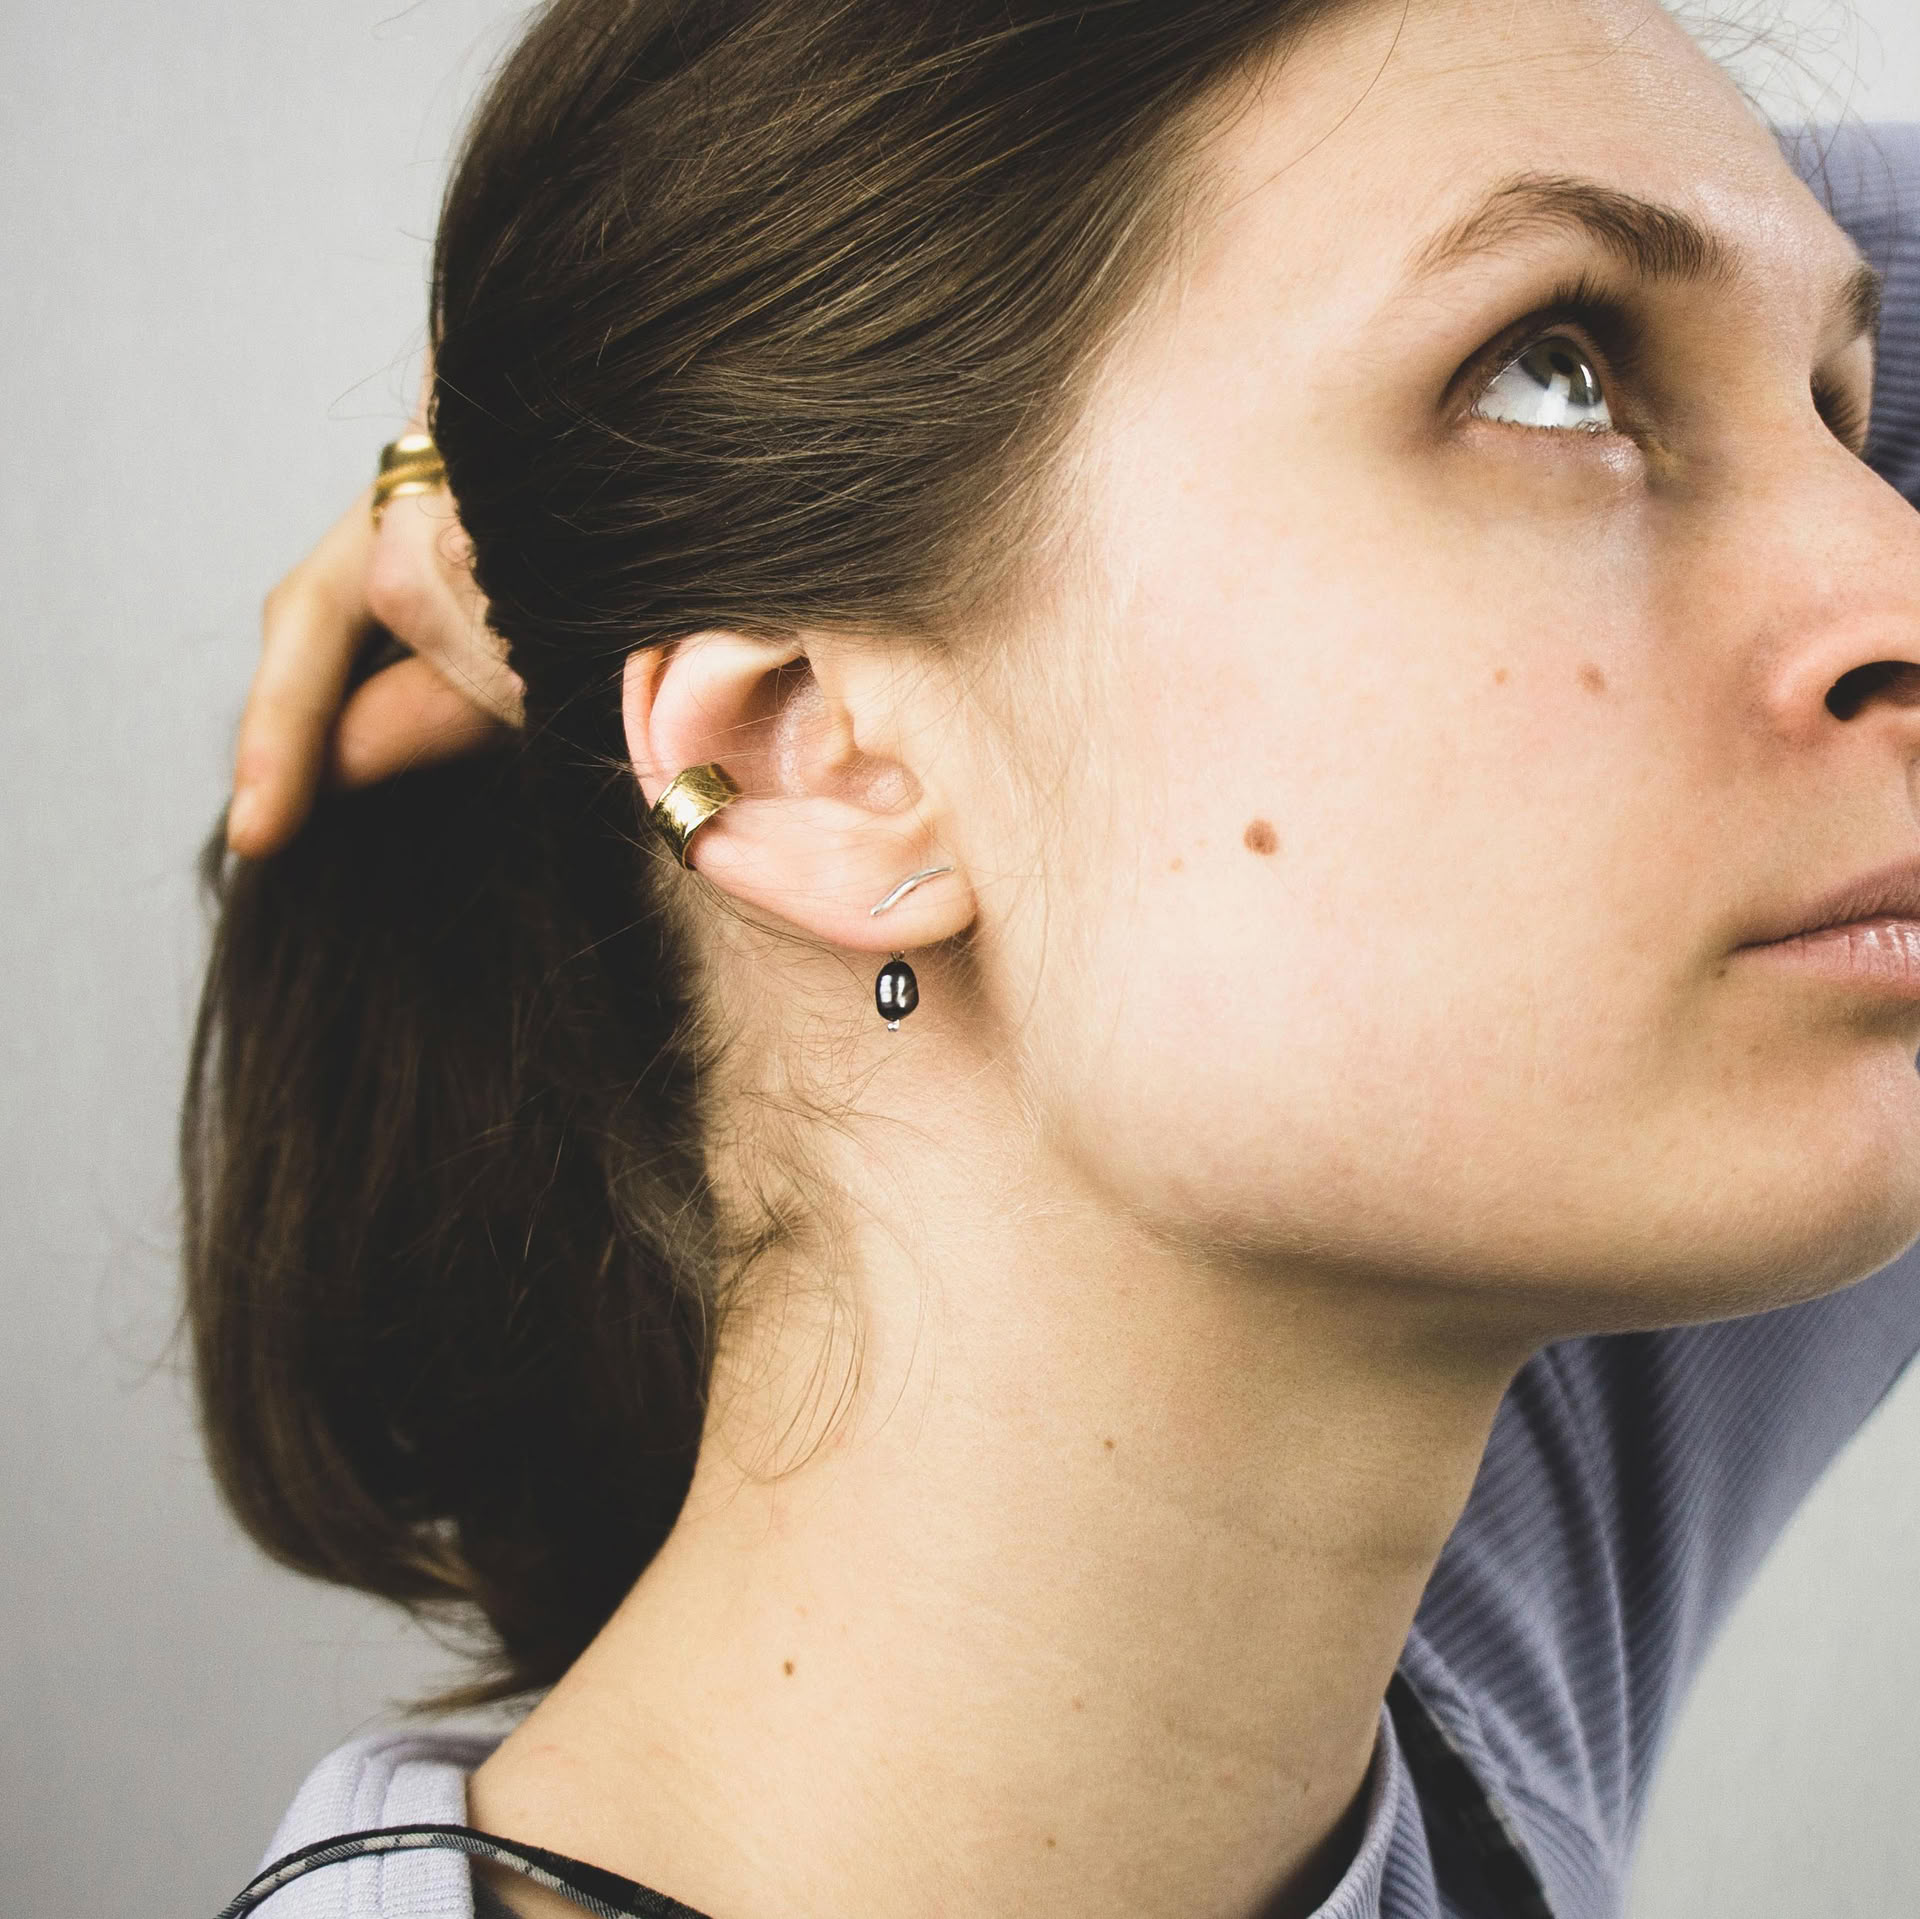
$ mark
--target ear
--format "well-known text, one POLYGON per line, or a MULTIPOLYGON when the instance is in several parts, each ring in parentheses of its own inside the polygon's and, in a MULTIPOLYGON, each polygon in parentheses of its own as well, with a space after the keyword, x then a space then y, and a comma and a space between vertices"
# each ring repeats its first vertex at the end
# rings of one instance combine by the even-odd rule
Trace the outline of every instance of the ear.
POLYGON ((911 696, 925 681, 886 643, 816 635, 764 641, 725 631, 709 631, 628 656, 622 685, 626 745, 648 805, 685 767, 718 762, 742 794, 697 831, 688 858, 701 876, 733 897, 837 947, 863 952, 903 951, 953 937, 973 921, 975 896, 958 854, 942 841, 935 731, 912 725, 911 696), (939 865, 956 870, 919 886, 877 917, 872 910, 908 876, 939 865))

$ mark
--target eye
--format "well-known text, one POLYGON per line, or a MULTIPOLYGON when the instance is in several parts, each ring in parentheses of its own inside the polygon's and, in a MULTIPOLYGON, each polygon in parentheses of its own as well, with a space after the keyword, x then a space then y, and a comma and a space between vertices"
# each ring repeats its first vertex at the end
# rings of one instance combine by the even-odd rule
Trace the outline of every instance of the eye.
POLYGON ((1577 341, 1562 333, 1537 339, 1506 364, 1487 385, 1473 410, 1475 416, 1537 429, 1612 432, 1614 419, 1590 356, 1577 341))

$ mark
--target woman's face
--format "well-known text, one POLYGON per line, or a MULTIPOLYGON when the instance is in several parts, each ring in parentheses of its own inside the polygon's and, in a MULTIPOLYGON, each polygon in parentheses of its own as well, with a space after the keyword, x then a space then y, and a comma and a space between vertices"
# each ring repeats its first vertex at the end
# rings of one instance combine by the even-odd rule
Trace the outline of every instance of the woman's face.
POLYGON ((1072 830, 1047 849, 1046 913, 1014 893, 998 936, 1023 989, 1038 1099, 1086 1173, 1168 1233, 1358 1272, 1524 1287, 1561 1326, 1718 1314, 1818 1292, 1893 1255, 1920 1226, 1920 959, 1846 965, 1848 943, 1756 945, 1824 918, 1837 888, 1915 861, 1907 919, 1920 919, 1920 713, 1901 676, 1842 677, 1878 662, 1920 661, 1920 517, 1859 461, 1873 371, 1856 255, 1719 73, 1650 0, 1396 0, 1350 13, 1281 62, 1209 147, 1211 180, 1168 288, 1117 347, 1087 417, 1078 473, 1090 703, 1038 782, 1067 795, 1072 830))

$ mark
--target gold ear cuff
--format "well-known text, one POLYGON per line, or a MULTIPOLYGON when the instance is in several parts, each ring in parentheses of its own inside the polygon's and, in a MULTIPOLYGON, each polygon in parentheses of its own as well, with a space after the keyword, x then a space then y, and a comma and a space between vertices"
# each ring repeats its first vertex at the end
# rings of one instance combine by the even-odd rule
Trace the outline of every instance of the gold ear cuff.
POLYGON ((650 809, 650 818, 684 868, 689 866, 688 847, 696 831, 741 795, 741 790, 717 762, 685 768, 673 778, 650 809))

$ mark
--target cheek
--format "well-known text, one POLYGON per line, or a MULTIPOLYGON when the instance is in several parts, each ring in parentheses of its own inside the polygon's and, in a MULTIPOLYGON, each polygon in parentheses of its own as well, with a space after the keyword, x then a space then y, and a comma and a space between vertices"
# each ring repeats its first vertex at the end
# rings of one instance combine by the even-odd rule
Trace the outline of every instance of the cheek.
POLYGON ((1553 756, 1543 750, 1510 667, 1501 685, 1498 636, 1444 631, 1426 602, 1305 591, 1296 570, 1284 615, 1244 594, 1191 621, 1162 601, 1116 703, 1131 725, 1114 763, 1124 769, 1104 871, 1121 877, 1082 896, 1090 1019, 1065 1084, 1099 1083, 1097 1152, 1136 1188, 1159 1189, 1169 1210, 1244 1230, 1257 1214, 1306 1220, 1314 1200, 1345 1216, 1377 1186, 1424 1193, 1453 1158, 1461 1112, 1499 1082, 1538 1083, 1519 1049, 1541 1043, 1581 1060, 1562 1027, 1585 1022, 1594 982, 1561 1001, 1542 990, 1558 943, 1576 940, 1557 899, 1584 856, 1562 831, 1539 830, 1553 756))
POLYGON ((1894 1251, 1920 1198, 1920 1155, 1890 1151, 1889 1104, 1920 1122, 1910 1064, 1897 1087, 1898 1040, 1768 1045, 1784 1009, 1731 998, 1714 965, 1727 873, 1752 811, 1703 797, 1702 665, 1675 680, 1658 669, 1676 642, 1643 592, 1644 561, 1613 555, 1609 591, 1577 596, 1536 555, 1478 547, 1478 561, 1395 569, 1327 540, 1287 569, 1284 607, 1252 580, 1136 597, 1110 704, 1115 732, 1098 809, 1105 839, 1071 890, 1071 973, 1049 1053, 1063 1130, 1088 1170, 1171 1233, 1477 1279, 1507 1270, 1598 1292, 1640 1288, 1636 1307, 1684 1317, 1740 1270, 1810 1274, 1894 1251))

